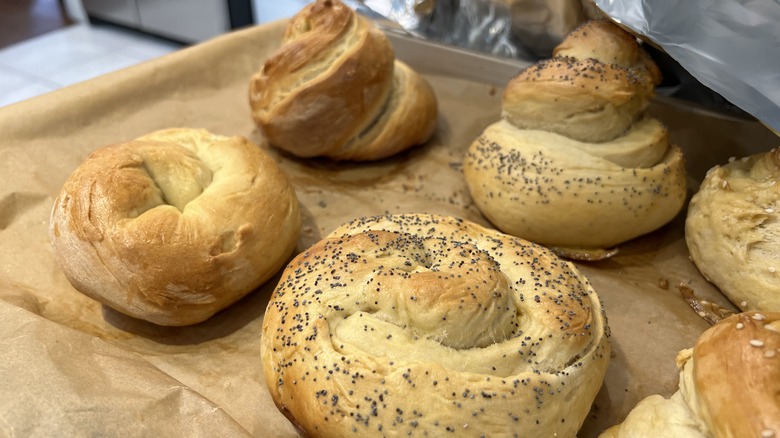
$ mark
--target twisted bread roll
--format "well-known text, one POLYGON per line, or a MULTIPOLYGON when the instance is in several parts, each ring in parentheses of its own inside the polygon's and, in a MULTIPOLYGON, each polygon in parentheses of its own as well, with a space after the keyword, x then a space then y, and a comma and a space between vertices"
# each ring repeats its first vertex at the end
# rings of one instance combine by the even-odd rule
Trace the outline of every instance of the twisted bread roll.
POLYGON ((550 246, 572 248, 607 248, 654 230, 672 219, 683 206, 686 192, 685 167, 681 149, 669 144, 667 131, 659 121, 642 116, 660 76, 657 68, 635 41, 617 27, 605 21, 591 21, 571 33, 556 50, 556 57, 526 69, 509 82, 503 97, 503 119, 487 128, 469 148, 464 163, 464 174, 474 201, 486 217, 502 231, 550 246))
POLYGON ((707 330, 699 339, 693 349, 680 351, 677 358, 680 377, 679 389, 669 400, 655 394, 643 400, 630 412, 623 423, 604 432, 600 438, 645 438, 665 437, 670 438, 751 437, 770 438, 780 436, 780 313, 750 313, 735 314, 707 330))
POLYGON ((374 160, 390 156, 429 139, 436 128, 437 104, 430 86, 415 72, 394 58, 394 51, 383 33, 338 0, 317 0, 293 17, 285 33, 282 46, 250 80, 250 102, 254 119, 261 126, 273 145, 301 157, 325 156, 338 160, 374 160))
POLYGON ((340 228, 289 263, 270 301, 263 322, 262 355, 265 379, 278 409, 309 435, 326 437, 417 434, 438 436, 452 431, 465 436, 575 436, 603 380, 609 357, 608 330, 599 300, 586 279, 573 266, 541 247, 459 219, 426 215, 399 215, 359 219, 340 228))
POLYGON ((758 154, 711 169, 704 178, 699 190, 691 199, 686 220, 685 235, 691 258, 705 278, 717 286, 729 299, 743 310, 763 310, 780 311, 780 292, 778 288, 780 276, 780 184, 780 150, 776 149, 769 152, 758 154))
POLYGON ((186 325, 203 321, 256 288, 277 272, 295 248, 300 225, 299 208, 293 189, 272 158, 242 137, 231 138, 214 135, 204 130, 172 129, 155 132, 132 141, 95 150, 67 180, 53 206, 50 225, 50 238, 58 261, 69 281, 81 292, 123 313, 162 325, 186 325))

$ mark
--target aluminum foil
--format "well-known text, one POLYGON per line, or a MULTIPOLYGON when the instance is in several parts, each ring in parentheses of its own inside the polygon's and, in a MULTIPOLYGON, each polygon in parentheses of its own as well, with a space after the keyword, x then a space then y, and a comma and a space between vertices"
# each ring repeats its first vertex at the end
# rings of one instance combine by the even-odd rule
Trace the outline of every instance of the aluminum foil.
POLYGON ((568 32, 585 20, 585 9, 580 0, 363 0, 363 4, 380 15, 397 24, 409 33, 422 38, 497 56, 527 60, 548 57, 554 48, 568 32))
POLYGON ((594 0, 597 6, 614 20, 655 43, 699 81, 758 119, 776 132, 780 132, 780 3, 776 0, 720 0, 716 1, 654 0, 594 0))
POLYGON ((375 18, 416 37, 501 57, 532 61, 550 56, 553 48, 573 29, 588 18, 607 16, 653 44, 645 46, 661 68, 665 80, 658 89, 658 94, 693 102, 726 115, 757 118, 776 132, 780 132, 780 0, 538 0, 346 0, 374 13, 375 18))

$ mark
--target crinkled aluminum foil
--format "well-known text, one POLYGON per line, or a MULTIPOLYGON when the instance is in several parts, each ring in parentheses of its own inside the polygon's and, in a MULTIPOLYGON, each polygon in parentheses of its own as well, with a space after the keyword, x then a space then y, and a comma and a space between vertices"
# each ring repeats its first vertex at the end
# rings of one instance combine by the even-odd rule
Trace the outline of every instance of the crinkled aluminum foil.
POLYGON ((411 34, 430 40, 504 57, 528 60, 549 56, 552 50, 566 34, 586 18, 581 0, 364 0, 364 4, 372 10, 392 21, 411 34))

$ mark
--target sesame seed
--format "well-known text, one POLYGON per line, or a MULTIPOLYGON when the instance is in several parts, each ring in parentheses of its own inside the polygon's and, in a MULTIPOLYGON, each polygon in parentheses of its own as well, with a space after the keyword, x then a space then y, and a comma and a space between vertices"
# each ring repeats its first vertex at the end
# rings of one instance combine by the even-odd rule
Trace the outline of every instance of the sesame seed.
POLYGON ((754 347, 762 347, 764 346, 764 342, 760 340, 756 339, 751 339, 749 342, 750 345, 754 347))
POLYGON ((740 330, 744 328, 744 324, 740 322, 736 324, 736 329, 740 330))
POLYGON ((764 438, 771 438, 775 436, 775 434, 774 430, 770 429, 766 429, 761 432, 761 437, 764 438))
POLYGON ((769 268, 768 266, 768 269, 770 273, 774 273, 776 272, 776 268, 774 266, 770 266, 769 268))
POLYGON ((775 350, 766 350, 764 353, 764 357, 767 358, 772 358, 776 357, 777 354, 775 350))
POLYGON ((740 307, 744 307, 743 308, 747 306, 748 303, 746 301, 742 301, 740 304, 740 307))
POLYGON ((767 208, 766 207, 765 212, 770 214, 775 212, 776 211, 772 208, 767 208))
POLYGON ((752 318, 753 319, 757 321, 761 321, 765 319, 764 315, 760 313, 757 313, 753 315, 752 318))

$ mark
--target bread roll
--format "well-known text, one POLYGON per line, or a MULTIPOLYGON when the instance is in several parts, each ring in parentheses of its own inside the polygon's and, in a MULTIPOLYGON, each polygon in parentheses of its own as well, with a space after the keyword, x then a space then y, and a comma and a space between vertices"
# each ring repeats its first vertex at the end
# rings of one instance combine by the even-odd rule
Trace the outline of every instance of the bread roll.
POLYGON ((680 352, 677 359, 680 376, 679 390, 669 399, 656 394, 640 402, 628 415, 623 423, 606 431, 600 438, 692 438, 751 437, 770 438, 780 436, 780 312, 764 313, 750 312, 731 316, 706 331, 699 339, 694 348, 680 352))
POLYGON ((293 260, 287 267, 269 303, 263 322, 262 357, 265 379, 275 403, 289 419, 311 437, 439 435, 453 434, 468 436, 575 436, 602 384, 609 357, 608 330, 600 301, 588 282, 573 265, 556 257, 548 249, 459 219, 429 215, 398 215, 359 219, 343 226, 293 260))
POLYGON ((502 120, 488 127, 468 149, 464 163, 465 178, 475 203, 485 216, 500 230, 545 245, 571 250, 608 248, 659 228, 676 216, 684 204, 686 192, 685 166, 681 150, 669 143, 667 131, 660 122, 643 114, 661 74, 645 52, 622 30, 606 21, 590 21, 571 33, 556 49, 554 58, 543 61, 523 71, 510 81, 503 96, 502 120))
POLYGON ((152 133, 129 142, 103 147, 91 153, 66 181, 53 206, 50 224, 50 237, 56 257, 66 277, 77 290, 120 312, 161 325, 186 325, 203 321, 258 287, 282 267, 295 248, 300 226, 299 207, 292 187, 273 159, 243 137, 224 137, 193 129, 171 129, 152 133))
POLYGON ((395 60, 394 51, 386 37, 371 23, 337 0, 319 0, 307 6, 292 19, 285 32, 282 46, 250 80, 250 100, 253 118, 263 130, 273 145, 300 157, 326 156, 336 160, 373 160, 388 157, 412 146, 426 142, 433 134, 436 126, 437 106, 432 90, 422 77, 401 62, 395 60))
POLYGON ((735 304, 742 310, 763 310, 780 311, 780 184, 780 150, 776 149, 712 168, 706 175, 699 189, 690 201, 685 227, 685 236, 691 258, 705 278, 712 282, 735 304))

